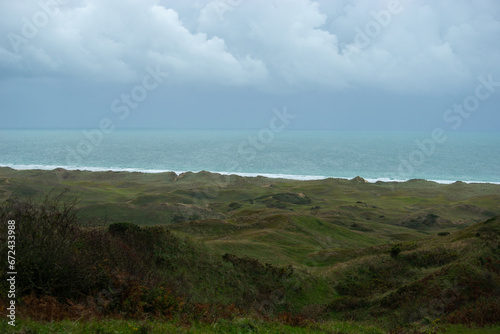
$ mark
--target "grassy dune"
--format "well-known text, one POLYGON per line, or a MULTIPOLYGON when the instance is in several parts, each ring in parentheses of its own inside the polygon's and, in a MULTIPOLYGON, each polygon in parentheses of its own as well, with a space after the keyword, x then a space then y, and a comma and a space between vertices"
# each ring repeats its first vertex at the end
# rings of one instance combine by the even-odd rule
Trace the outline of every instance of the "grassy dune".
MULTIPOLYGON (((304 181, 226 176, 204 172, 177 175, 173 173, 150 174, 121 172, 49 171, 18 171, 0 167, 0 192, 2 228, 2 252, 6 253, 5 222, 9 218, 20 222, 18 248, 26 251, 20 254, 19 313, 23 326, 36 332, 51 332, 41 321, 51 320, 64 329, 71 325, 63 319, 78 319, 77 314, 86 314, 70 331, 85 332, 91 327, 102 328, 102 333, 113 332, 161 332, 161 326, 180 332, 253 332, 412 333, 462 330, 460 324, 479 326, 478 333, 494 332, 498 327, 488 329, 500 321, 500 251, 498 242, 500 237, 500 185, 454 183, 447 186, 421 180, 398 183, 367 183, 363 179, 304 181)), ((2 299, 6 296, 6 285, 2 283, 2 299)))

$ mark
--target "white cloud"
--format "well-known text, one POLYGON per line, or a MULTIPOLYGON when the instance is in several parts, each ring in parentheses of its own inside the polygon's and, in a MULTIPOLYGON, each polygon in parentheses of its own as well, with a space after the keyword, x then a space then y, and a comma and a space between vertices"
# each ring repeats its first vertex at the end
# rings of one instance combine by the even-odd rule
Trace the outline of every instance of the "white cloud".
POLYGON ((3 80, 16 76, 33 76, 72 77, 98 81, 131 82, 141 77, 146 67, 158 64, 169 73, 169 84, 197 84, 250 86, 265 90, 294 90, 313 89, 340 90, 352 87, 385 89, 391 91, 427 92, 432 93, 466 88, 478 75, 495 72, 500 54, 500 4, 493 0, 471 1, 416 1, 400 0, 401 12, 392 15, 386 27, 379 23, 379 32, 371 36, 359 52, 348 57, 344 54, 349 46, 359 46, 360 32, 370 35, 366 29, 377 24, 374 14, 387 10, 389 1, 369 1, 251 0, 213 0, 209 1, 147 0, 80 0, 52 7, 47 23, 37 28, 33 37, 25 38, 22 32, 27 20, 33 24, 34 15, 44 11, 37 2, 0 2, 0 31, 3 38, 0 45, 0 68, 3 80), (13 48, 8 36, 13 33, 25 39, 17 48, 13 48))
MULTIPOLYGON (((264 80, 266 76, 266 70, 263 64, 247 55, 238 59, 226 51, 225 41, 218 37, 207 38, 205 33, 192 33, 184 27, 175 10, 156 5, 155 1, 110 1, 104 2, 87 0, 83 6, 61 9, 62 13, 53 17, 49 24, 39 29, 33 38, 24 38, 21 24, 16 34, 25 40, 19 47, 19 52, 7 45, 11 53, 3 56, 0 61, 12 65, 12 59, 19 59, 18 67, 26 67, 27 62, 44 68, 48 76, 71 75, 88 79, 115 81, 131 81, 142 74, 146 66, 160 64, 163 70, 172 73, 173 82, 206 81, 214 81, 220 84, 247 84, 264 80)), ((35 12, 41 9, 34 7, 24 12, 35 12)))

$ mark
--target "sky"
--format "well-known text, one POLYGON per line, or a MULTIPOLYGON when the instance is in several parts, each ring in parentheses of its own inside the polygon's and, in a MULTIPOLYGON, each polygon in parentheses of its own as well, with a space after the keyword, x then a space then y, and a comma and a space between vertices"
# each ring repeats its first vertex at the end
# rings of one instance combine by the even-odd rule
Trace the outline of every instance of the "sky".
POLYGON ((64 128, 90 129, 111 126, 116 128, 215 129, 255 129, 267 126, 277 112, 289 116, 288 129, 430 131, 437 128, 456 131, 500 131, 500 2, 496 0, 407 0, 371 1, 248 0, 0 0, 0 129, 64 128))

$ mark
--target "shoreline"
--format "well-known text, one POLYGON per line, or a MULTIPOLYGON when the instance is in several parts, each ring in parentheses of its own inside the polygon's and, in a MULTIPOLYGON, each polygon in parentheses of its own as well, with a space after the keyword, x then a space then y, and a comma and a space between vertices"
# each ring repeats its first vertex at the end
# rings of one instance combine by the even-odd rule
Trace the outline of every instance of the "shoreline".
POLYGON ((206 172, 214 174, 227 175, 235 175, 248 178, 263 177, 273 179, 278 179, 300 181, 310 181, 332 179, 351 180, 360 177, 367 183, 375 183, 379 182, 390 183, 402 183, 414 180, 422 180, 439 184, 451 184, 459 182, 470 184, 489 184, 500 185, 500 182, 494 181, 464 180, 440 180, 416 178, 408 179, 376 178, 364 178, 363 176, 345 177, 324 176, 314 175, 303 175, 283 174, 261 173, 229 172, 198 170, 200 171, 183 171, 163 170, 149 169, 131 168, 109 167, 75 167, 67 166, 45 165, 26 165, 4 164, 0 164, 0 168, 8 168, 19 171, 33 171, 37 170, 52 171, 59 169, 70 171, 106 172, 123 172, 148 174, 171 173, 178 175, 189 172, 194 173, 206 172))

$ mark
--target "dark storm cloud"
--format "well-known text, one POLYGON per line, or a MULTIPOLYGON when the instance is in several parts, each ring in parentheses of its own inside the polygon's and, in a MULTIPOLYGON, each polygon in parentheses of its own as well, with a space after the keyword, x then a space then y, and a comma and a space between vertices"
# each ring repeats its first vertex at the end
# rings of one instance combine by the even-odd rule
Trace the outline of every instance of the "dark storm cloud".
MULTIPOLYGON (((369 109, 371 120, 373 111, 388 119, 401 112, 400 101, 433 100, 432 105, 425 105, 425 115, 439 117, 447 103, 462 98, 476 85, 479 76, 491 75, 499 82, 498 61, 500 57, 500 4, 496 1, 358 1, 258 0, 168 1, 139 0, 112 1, 82 0, 76 1, 43 0, 37 1, 0 1, 0 84, 4 100, 0 110, 3 115, 17 110, 24 118, 41 104, 45 113, 60 113, 61 104, 72 112, 87 110, 90 119, 110 110, 110 102, 142 81, 149 67, 159 67, 169 76, 144 106, 151 108, 151 117, 181 109, 192 114, 203 113, 204 105, 188 104, 192 110, 184 110, 181 97, 196 93, 199 100, 209 105, 215 119, 230 109, 259 114, 258 108, 268 108, 267 104, 241 107, 241 95, 286 104, 306 105, 312 120, 329 120, 325 105, 328 95, 340 103, 330 116, 348 120, 350 115, 339 115, 337 110, 352 110, 353 100, 369 97, 378 110, 369 109), (38 83, 47 92, 44 98, 36 91, 38 83), (71 96, 77 96, 71 109, 71 96), (78 93, 87 98, 78 100, 78 93)), ((16 126, 16 115, 9 115, 4 126, 16 126)), ((157 123, 142 120, 145 126, 157 123)))

